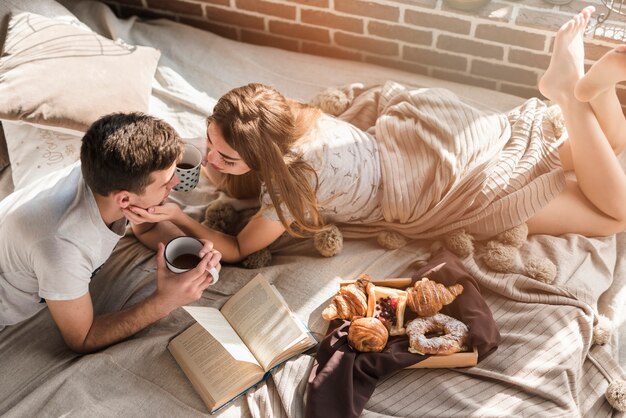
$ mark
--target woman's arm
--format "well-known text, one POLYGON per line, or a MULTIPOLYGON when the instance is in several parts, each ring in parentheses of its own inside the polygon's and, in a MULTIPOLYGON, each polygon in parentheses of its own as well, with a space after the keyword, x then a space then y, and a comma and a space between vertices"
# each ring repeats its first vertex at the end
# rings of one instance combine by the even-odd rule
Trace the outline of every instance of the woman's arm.
POLYGON ((236 262, 255 252, 267 247, 273 242, 284 232, 285 228, 280 221, 273 221, 257 213, 236 237, 216 231, 201 224, 187 215, 175 204, 166 204, 151 208, 147 210, 136 207, 132 207, 132 215, 127 215, 127 218, 135 218, 135 223, 158 222, 154 227, 140 232, 137 238, 150 248, 155 248, 159 241, 166 242, 175 236, 182 235, 187 235, 212 241, 216 249, 222 253, 222 260, 228 262, 236 262))
POLYGON ((194 237, 207 239, 213 241, 215 248, 222 253, 222 259, 227 262, 234 262, 239 261, 247 256, 268 246, 273 242, 286 230, 280 221, 273 221, 259 214, 254 216, 237 236, 233 236, 216 231, 205 226, 199 223, 187 215, 182 212, 172 222, 186 234, 194 237))

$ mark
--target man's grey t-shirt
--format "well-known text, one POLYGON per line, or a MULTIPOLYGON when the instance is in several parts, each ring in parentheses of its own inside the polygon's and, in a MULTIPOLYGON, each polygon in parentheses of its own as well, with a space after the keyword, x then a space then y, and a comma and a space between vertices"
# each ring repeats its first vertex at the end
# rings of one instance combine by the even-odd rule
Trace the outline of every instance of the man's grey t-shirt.
POLYGON ((50 174, 16 191, 0 202, 0 329, 7 325, 15 324, 34 315, 46 305, 41 300, 73 300, 88 293, 92 273, 107 260, 125 230, 125 219, 118 220, 110 230, 102 219, 93 194, 82 178, 80 161, 68 167, 50 174))

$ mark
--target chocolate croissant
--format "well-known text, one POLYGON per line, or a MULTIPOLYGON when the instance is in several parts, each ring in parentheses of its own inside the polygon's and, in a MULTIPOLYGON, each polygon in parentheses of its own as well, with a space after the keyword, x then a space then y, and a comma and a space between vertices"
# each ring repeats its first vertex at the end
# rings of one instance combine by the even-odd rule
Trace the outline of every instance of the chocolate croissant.
POLYGON ((379 319, 371 317, 367 317, 363 318, 358 318, 352 321, 348 331, 348 341, 350 346, 356 350, 362 352, 381 352, 386 346, 388 339, 388 330, 379 319))
POLYGON ((463 285, 457 284, 447 287, 445 285, 432 281, 427 278, 422 278, 421 281, 416 282, 413 287, 407 289, 408 297, 407 303, 410 309, 422 317, 426 317, 434 315, 441 310, 443 306, 451 303, 457 296, 463 292, 463 285))
POLYGON ((369 304, 373 303, 375 299, 369 297, 373 292, 374 285, 369 281, 367 275, 362 275, 355 282, 341 288, 337 294, 332 299, 328 307, 326 307, 322 313, 322 317, 327 320, 332 320, 338 318, 351 320, 356 317, 366 316, 369 304))

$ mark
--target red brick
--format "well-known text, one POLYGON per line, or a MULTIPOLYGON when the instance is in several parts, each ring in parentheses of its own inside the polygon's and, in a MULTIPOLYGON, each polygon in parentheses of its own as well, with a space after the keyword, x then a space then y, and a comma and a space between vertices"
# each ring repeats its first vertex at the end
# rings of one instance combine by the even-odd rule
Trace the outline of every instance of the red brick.
POLYGON ((336 32, 334 35, 335 42, 340 46, 366 51, 382 55, 398 56, 399 50, 398 44, 392 42, 373 39, 365 37, 348 34, 340 32, 336 32))
POLYGON ((554 7, 555 6, 549 3, 544 0, 523 0, 523 4, 521 1, 520 4, 524 7, 540 8, 547 9, 553 9, 554 7))
POLYGON ((419 30, 414 29, 399 25, 388 24, 375 21, 370 21, 368 25, 368 32, 369 34, 395 40, 401 40, 412 44, 431 45, 433 38, 432 32, 419 30))
POLYGON ((537 84, 538 74, 532 71, 518 68, 501 64, 496 64, 479 60, 472 60, 470 73, 476 75, 489 78, 534 86, 537 84))
POLYGON ((405 46, 403 49, 403 59, 419 63, 423 65, 429 65, 441 67, 454 70, 465 71, 467 70, 467 59, 464 57, 439 52, 432 50, 405 46))
POLYGON ((148 8, 153 8, 170 11, 174 13, 179 14, 197 15, 202 16, 202 6, 199 4, 176 0, 148 0, 147 3, 148 8))
POLYGON ((431 28, 440 29, 444 31, 469 35, 471 27, 471 23, 465 19, 451 17, 438 15, 435 14, 410 10, 405 10, 405 22, 423 28, 431 28))
POLYGON ((483 6, 474 10, 463 10, 452 8, 444 1, 442 7, 442 11, 450 12, 461 15, 464 15, 472 17, 478 17, 488 19, 491 21, 504 22, 509 22, 511 18, 513 9, 509 4, 494 2, 495 1, 488 2, 483 6))
POLYGON ((233 27, 225 26, 213 23, 203 20, 194 19, 183 17, 180 20, 181 22, 200 29, 208 31, 229 39, 239 40, 238 36, 237 29, 233 27))
POLYGON ((294 20, 296 16, 296 8, 293 6, 287 5, 280 3, 274 3, 262 0, 236 0, 236 7, 241 10, 253 11, 261 14, 274 16, 292 20, 294 20))
POLYGON ((467 75, 467 74, 451 72, 437 69, 435 69, 432 74, 432 77, 464 84, 467 84, 481 87, 493 90, 496 90, 496 82, 492 80, 483 79, 467 75))
POLYGON ((399 7, 386 5, 376 2, 360 0, 335 0, 334 2, 335 10, 353 15, 366 16, 378 19, 396 21, 398 21, 400 14, 399 7))
POLYGON ((406 4, 412 6, 421 7, 431 9, 435 9, 437 5, 437 0, 396 0, 393 2, 397 3, 401 3, 406 4))
POLYGON ((344 16, 340 16, 326 11, 306 9, 300 10, 301 16, 301 21, 304 23, 338 29, 351 32, 360 33, 364 33, 363 23, 362 19, 344 16))
POLYGON ((229 6, 230 4, 230 0, 195 0, 204 3, 206 3, 224 6, 229 6))
POLYGON ((362 61, 362 54, 359 52, 349 51, 334 47, 326 45, 315 44, 306 42, 302 42, 302 52, 314 55, 324 56, 329 57, 357 61, 362 61))
POLYGON ((486 58, 492 58, 502 60, 504 56, 504 48, 501 46, 455 37, 441 34, 438 38, 436 47, 439 49, 486 58))
POLYGON ((572 15, 561 14, 553 12, 532 10, 524 8, 519 8, 517 16, 515 20, 516 25, 539 29, 554 32, 559 29, 562 25, 572 17, 572 15))
POLYGON ((506 93, 525 98, 531 98, 536 97, 544 99, 540 92, 535 88, 521 86, 504 83, 501 83, 500 90, 505 93, 506 93))
POLYGON ((585 43, 585 58, 594 61, 598 60, 610 50, 613 48, 602 45, 598 45, 587 43, 585 43))
POLYGON ((252 29, 264 30, 265 27, 264 22, 264 18, 234 11, 219 8, 210 6, 205 6, 205 14, 207 19, 216 23, 225 24, 252 29))
POLYGON ((546 42, 546 37, 543 35, 526 32, 522 30, 513 29, 506 27, 502 27, 486 24, 479 24, 476 28, 475 34, 476 38, 494 41, 499 43, 513 45, 536 50, 544 50, 546 42))
POLYGON ((269 31, 272 33, 289 37, 293 37, 323 43, 330 43, 330 34, 328 30, 299 24, 280 21, 272 21, 269 22, 269 31))
POLYGON ((247 30, 242 30, 241 35, 241 40, 248 43, 265 46, 269 46, 293 51, 299 51, 298 45, 298 41, 292 39, 288 39, 281 37, 270 35, 265 33, 247 30))
POLYGON ((289 2, 296 3, 308 6, 326 8, 330 7, 329 6, 329 0, 288 0, 289 2))
POLYGON ((520 64, 526 66, 533 67, 545 70, 548 66, 550 61, 550 55, 536 53, 518 49, 510 48, 508 58, 509 63, 520 64))
POLYGON ((378 57, 370 56, 366 56, 365 61, 370 63, 379 65, 381 66, 393 68, 413 73, 428 75, 428 67, 421 65, 409 62, 403 61, 399 61, 378 57))

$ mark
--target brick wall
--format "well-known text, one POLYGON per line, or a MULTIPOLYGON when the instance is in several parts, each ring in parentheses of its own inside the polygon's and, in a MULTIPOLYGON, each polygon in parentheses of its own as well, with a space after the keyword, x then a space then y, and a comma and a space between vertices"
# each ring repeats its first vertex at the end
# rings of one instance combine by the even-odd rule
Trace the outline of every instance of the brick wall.
MULTIPOLYGON (((567 5, 555 6, 543 0, 528 0, 518 1, 492 0, 474 11, 463 11, 449 7, 448 0, 229 0, 115 0, 108 2, 120 16, 164 17, 205 29, 231 39, 319 55, 369 62, 445 79, 488 88, 524 97, 538 96, 537 80, 547 67, 556 29, 574 14, 590 3, 596 5, 597 14, 607 12, 600 0, 585 2, 574 0, 567 5)), ((623 41, 626 30, 626 17, 612 13, 607 21, 586 40, 586 64, 590 65, 612 47, 623 41)), ((622 103, 626 105, 626 85, 619 85, 618 90, 622 103)))

